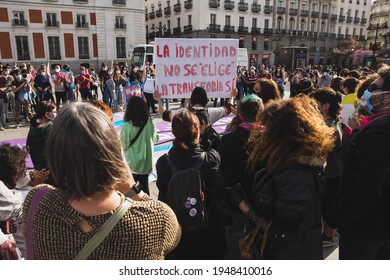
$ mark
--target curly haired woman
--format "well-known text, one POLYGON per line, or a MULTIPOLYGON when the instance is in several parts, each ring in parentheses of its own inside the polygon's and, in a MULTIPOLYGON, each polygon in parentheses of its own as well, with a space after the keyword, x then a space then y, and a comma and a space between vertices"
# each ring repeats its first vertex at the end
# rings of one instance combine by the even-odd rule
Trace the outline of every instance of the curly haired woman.
POLYGON ((260 124, 265 126, 255 142, 249 158, 249 166, 256 167, 265 164, 266 168, 257 173, 254 183, 254 194, 252 198, 254 209, 258 215, 271 222, 264 252, 264 259, 322 259, 321 210, 321 198, 320 193, 323 184, 322 175, 325 161, 334 144, 333 129, 328 127, 318 110, 315 101, 304 96, 278 102, 266 108, 260 119, 260 124))

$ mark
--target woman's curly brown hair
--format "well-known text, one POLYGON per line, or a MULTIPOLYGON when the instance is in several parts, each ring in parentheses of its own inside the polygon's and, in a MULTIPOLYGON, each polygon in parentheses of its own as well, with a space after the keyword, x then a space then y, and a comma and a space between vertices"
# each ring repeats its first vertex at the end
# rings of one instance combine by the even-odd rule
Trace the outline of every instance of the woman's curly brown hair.
POLYGON ((300 161, 304 157, 310 159, 321 159, 324 163, 334 144, 334 129, 327 126, 318 110, 317 105, 314 100, 306 96, 300 96, 298 97, 281 101, 270 104, 259 117, 260 124, 266 127, 259 132, 254 132, 250 139, 252 146, 249 156, 248 167, 253 170, 265 164, 269 172, 271 172, 292 166, 300 161))
POLYGON ((27 156, 26 150, 18 146, 9 144, 4 144, 0 146, 0 180, 10 189, 15 189, 17 181, 20 177, 26 173, 26 165, 25 161, 27 156))

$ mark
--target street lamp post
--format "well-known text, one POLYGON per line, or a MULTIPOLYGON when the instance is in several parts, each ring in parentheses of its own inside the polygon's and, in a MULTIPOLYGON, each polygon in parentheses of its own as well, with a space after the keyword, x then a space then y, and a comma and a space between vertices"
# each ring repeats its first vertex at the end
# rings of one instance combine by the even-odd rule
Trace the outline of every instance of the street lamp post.
POLYGON ((163 34, 163 32, 167 31, 167 28, 165 24, 161 26, 157 26, 154 24, 152 24, 151 30, 153 30, 157 29, 158 31, 158 36, 156 37, 160 38, 164 37, 163 34))
POLYGON ((379 47, 377 46, 378 32, 381 29, 387 29, 388 27, 387 20, 386 22, 382 24, 378 23, 374 25, 375 24, 370 23, 368 28, 366 29, 369 30, 375 30, 375 36, 374 43, 371 47, 371 49, 373 52, 373 68, 377 67, 376 66, 376 62, 375 53, 378 49, 379 51, 379 47))

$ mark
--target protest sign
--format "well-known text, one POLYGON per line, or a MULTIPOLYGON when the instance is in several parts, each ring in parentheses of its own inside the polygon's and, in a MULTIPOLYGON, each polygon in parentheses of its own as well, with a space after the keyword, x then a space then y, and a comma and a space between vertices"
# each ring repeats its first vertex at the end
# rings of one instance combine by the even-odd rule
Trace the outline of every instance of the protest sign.
POLYGON ((229 97, 231 92, 236 86, 236 76, 238 45, 238 39, 208 39, 156 38, 155 54, 156 62, 156 88, 163 98, 189 98, 193 89, 199 86, 205 89, 209 97, 218 97, 222 98, 229 97))

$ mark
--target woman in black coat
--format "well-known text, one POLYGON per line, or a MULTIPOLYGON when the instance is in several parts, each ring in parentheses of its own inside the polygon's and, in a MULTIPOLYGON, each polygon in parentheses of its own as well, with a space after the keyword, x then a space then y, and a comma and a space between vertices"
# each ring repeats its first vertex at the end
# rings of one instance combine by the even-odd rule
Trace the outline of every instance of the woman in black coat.
POLYGON ((320 114, 314 101, 306 96, 302 96, 279 102, 266 108, 260 123, 266 127, 258 133, 258 139, 254 142, 249 161, 252 168, 264 163, 266 168, 257 173, 254 184, 254 191, 252 200, 256 213, 271 223, 264 254, 264 259, 322 259, 321 206, 322 172, 327 156, 334 144, 333 129, 328 127, 320 114))

